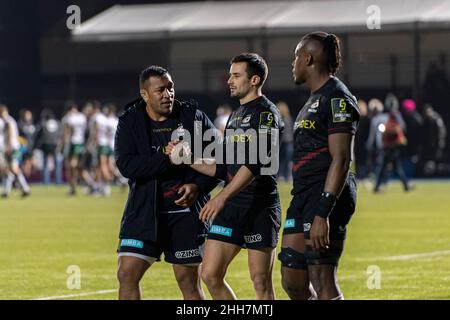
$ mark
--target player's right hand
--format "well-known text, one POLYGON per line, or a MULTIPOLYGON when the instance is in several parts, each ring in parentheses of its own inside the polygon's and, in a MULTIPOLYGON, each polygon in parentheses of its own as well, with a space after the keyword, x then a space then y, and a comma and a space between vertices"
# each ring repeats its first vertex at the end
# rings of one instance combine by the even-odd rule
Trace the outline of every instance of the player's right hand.
POLYGON ((199 214, 199 219, 204 222, 208 222, 206 221, 212 222, 215 218, 223 209, 225 205, 225 200, 219 193, 217 196, 207 202, 202 209, 199 214))
POLYGON ((315 216, 310 232, 310 237, 312 244, 313 249, 318 251, 327 249, 330 243, 329 236, 329 223, 328 219, 325 219, 319 216, 315 216))
POLYGON ((165 146, 164 152, 170 159, 173 164, 172 157, 171 157, 174 147, 181 141, 175 140, 171 140, 173 141, 170 141, 166 147, 165 146))

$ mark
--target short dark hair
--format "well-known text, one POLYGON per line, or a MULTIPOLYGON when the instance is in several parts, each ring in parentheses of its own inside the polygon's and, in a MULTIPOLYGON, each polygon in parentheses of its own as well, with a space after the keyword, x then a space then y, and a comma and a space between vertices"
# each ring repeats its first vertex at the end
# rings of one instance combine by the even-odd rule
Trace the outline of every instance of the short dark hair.
POLYGON ((162 77, 167 74, 168 74, 168 70, 160 66, 153 65, 148 67, 141 72, 139 76, 139 80, 140 88, 144 88, 145 83, 149 78, 153 76, 156 77, 162 77))
POLYGON ((312 40, 318 41, 322 44, 323 48, 326 58, 326 65, 327 71, 333 75, 336 74, 341 64, 341 56, 339 38, 334 34, 318 31, 309 33, 303 37, 301 41, 306 42, 312 40))
POLYGON ((65 102, 65 110, 68 111, 74 108, 77 109, 78 109, 78 106, 74 100, 69 100, 65 102))
POLYGON ((255 75, 259 76, 261 80, 258 87, 262 86, 267 78, 268 73, 268 69, 267 64, 262 57, 255 53, 242 53, 231 59, 230 64, 242 62, 246 62, 247 66, 246 71, 247 69, 248 77, 249 79, 255 75))

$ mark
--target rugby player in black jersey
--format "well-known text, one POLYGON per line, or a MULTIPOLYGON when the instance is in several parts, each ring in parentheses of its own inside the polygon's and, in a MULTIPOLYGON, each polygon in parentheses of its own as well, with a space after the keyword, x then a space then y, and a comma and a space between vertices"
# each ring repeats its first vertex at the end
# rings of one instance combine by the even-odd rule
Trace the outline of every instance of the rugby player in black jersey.
POLYGON ((224 141, 225 151, 223 156, 229 156, 230 148, 234 149, 234 159, 223 164, 218 163, 211 165, 194 163, 193 168, 205 174, 217 177, 225 181, 225 187, 211 200, 203 208, 200 214, 201 219, 211 221, 202 264, 202 277, 213 299, 236 299, 236 295, 224 279, 229 265, 242 248, 248 249, 248 265, 257 299, 275 299, 272 281, 272 274, 281 219, 281 210, 276 180, 277 166, 272 166, 274 161, 278 161, 279 139, 279 132, 282 128, 281 117, 275 105, 262 94, 262 87, 267 77, 268 69, 264 60, 255 53, 242 53, 231 60, 228 84, 230 88, 230 95, 239 99, 240 107, 231 114, 226 125, 224 141), (263 163, 259 157, 259 148, 270 155, 270 163, 263 163), (245 147, 245 159, 241 162, 236 160, 244 154, 239 151, 239 144, 245 147), (271 172, 266 172, 262 169, 271 167, 271 172), (262 139, 266 139, 267 144, 262 143, 262 139), (268 144, 271 148, 263 150, 268 144), (258 150, 251 148, 252 143, 258 150))
POLYGON ((338 262, 343 250, 347 224, 355 210, 356 200, 356 181, 352 166, 354 137, 359 119, 359 111, 356 100, 347 87, 335 76, 340 64, 340 53, 339 40, 335 35, 322 32, 315 32, 305 35, 295 49, 295 57, 292 64, 294 81, 299 85, 305 83, 311 92, 310 97, 300 111, 295 122, 293 166, 293 198, 287 213, 282 240, 282 248, 278 257, 281 262, 282 286, 291 299, 343 299, 343 295, 339 288, 336 277, 338 262))
POLYGON ((146 271, 164 253, 165 261, 173 265, 174 274, 184 299, 204 299, 204 294, 200 284, 199 267, 202 260, 201 255, 206 233, 205 225, 199 218, 199 210, 209 199, 209 192, 217 185, 218 180, 198 173, 187 166, 173 166, 163 150, 173 138, 173 131, 177 135, 194 135, 194 121, 200 121, 204 129, 214 129, 213 124, 204 113, 192 105, 175 100, 174 82, 167 70, 158 66, 150 66, 140 74, 140 92, 141 98, 129 104, 119 119, 115 142, 115 154, 117 166, 123 176, 129 179, 130 190, 121 223, 118 253, 119 261, 117 276, 120 283, 119 299, 141 299, 139 283, 146 271))

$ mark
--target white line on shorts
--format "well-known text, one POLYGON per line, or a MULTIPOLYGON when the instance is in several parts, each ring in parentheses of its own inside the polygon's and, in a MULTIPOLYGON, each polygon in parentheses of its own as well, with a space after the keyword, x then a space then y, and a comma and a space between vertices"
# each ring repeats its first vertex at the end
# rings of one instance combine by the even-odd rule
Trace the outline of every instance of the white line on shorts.
POLYGON ((102 290, 93 292, 89 292, 76 294, 63 295, 59 296, 54 296, 44 297, 32 299, 33 300, 47 300, 62 299, 78 297, 82 297, 86 296, 97 295, 112 293, 117 292, 117 289, 113 289, 109 290, 102 290))

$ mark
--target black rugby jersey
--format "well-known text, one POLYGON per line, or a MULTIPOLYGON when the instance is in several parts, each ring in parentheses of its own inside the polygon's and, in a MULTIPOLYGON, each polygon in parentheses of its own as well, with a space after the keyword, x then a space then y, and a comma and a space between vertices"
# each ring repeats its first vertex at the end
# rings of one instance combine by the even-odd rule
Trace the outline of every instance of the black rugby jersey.
MULTIPOLYGON (((174 167, 158 177, 158 206, 159 210, 164 212, 171 211, 183 211, 187 209, 177 205, 173 202, 182 196, 178 194, 178 190, 185 182, 185 173, 186 169, 181 166, 172 166, 174 167)), ((164 121, 152 121, 146 113, 144 108, 145 115, 145 119, 147 119, 147 132, 152 141, 152 148, 157 152, 164 154, 166 145, 171 141, 172 132, 181 126, 177 119, 169 118, 164 121)))
MULTIPOLYGON (((270 167, 270 164, 262 164, 259 155, 259 150, 262 145, 258 139, 257 152, 249 146, 256 141, 254 135, 249 134, 247 130, 252 129, 257 133, 263 134, 270 140, 272 129, 278 129, 279 134, 282 132, 283 126, 280 113, 274 104, 263 95, 241 106, 231 114, 226 125, 224 141, 224 159, 226 159, 227 153, 227 148, 234 148, 234 161, 226 160, 227 165, 217 166, 217 170, 221 172, 218 176, 224 180, 228 184, 238 171, 243 164, 252 172, 255 177, 251 184, 245 188, 231 199, 227 202, 236 206, 246 208, 257 206, 270 207, 276 207, 279 203, 279 194, 278 194, 276 177, 277 167, 274 175, 261 175, 261 167, 270 167), (243 152, 238 147, 239 144, 245 144, 245 159, 242 161, 243 152), (241 155, 240 163, 236 162, 241 155)), ((270 141, 268 141, 266 151, 261 148, 266 155, 272 151, 270 148, 270 141)), ((277 150, 279 150, 279 135, 277 140, 276 138, 277 150)), ((279 154, 275 154, 270 157, 276 157, 278 161, 279 154)))
POLYGON ((359 110, 356 99, 342 82, 337 77, 332 77, 320 88, 316 91, 312 92, 308 100, 299 112, 294 125, 294 142, 293 165, 292 170, 294 182, 293 194, 297 193, 304 186, 321 181, 325 181, 332 159, 328 147, 328 135, 335 133, 348 133, 355 135, 359 119, 359 110))

